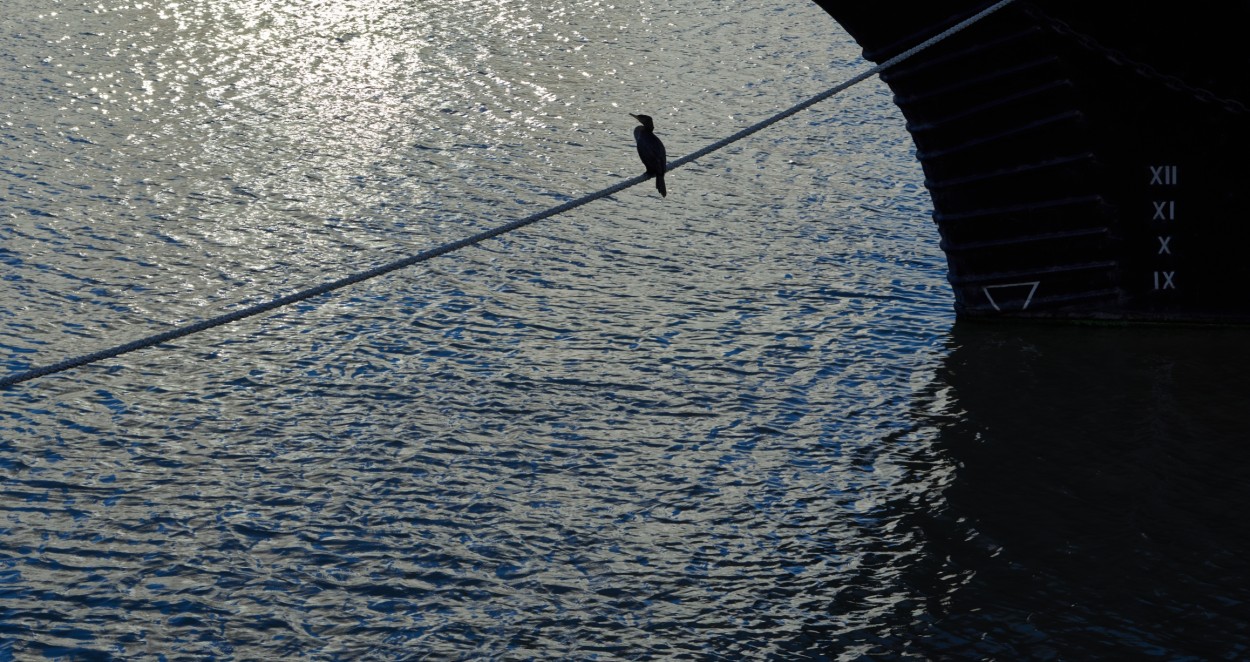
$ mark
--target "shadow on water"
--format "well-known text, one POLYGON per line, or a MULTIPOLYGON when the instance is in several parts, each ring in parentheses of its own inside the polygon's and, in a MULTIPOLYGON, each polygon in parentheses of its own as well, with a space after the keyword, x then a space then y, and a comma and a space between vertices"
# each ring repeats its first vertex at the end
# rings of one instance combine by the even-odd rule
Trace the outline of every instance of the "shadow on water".
POLYGON ((951 480, 910 523, 927 549, 907 579, 913 594, 925 595, 925 612, 875 641, 881 649, 913 651, 928 659, 1247 659, 1250 655, 1250 539, 1245 509, 1250 505, 1250 382, 1245 330, 1220 328, 1008 327, 957 324, 951 334, 950 351, 929 391, 916 403, 921 426, 936 432, 936 453, 954 468, 951 480))

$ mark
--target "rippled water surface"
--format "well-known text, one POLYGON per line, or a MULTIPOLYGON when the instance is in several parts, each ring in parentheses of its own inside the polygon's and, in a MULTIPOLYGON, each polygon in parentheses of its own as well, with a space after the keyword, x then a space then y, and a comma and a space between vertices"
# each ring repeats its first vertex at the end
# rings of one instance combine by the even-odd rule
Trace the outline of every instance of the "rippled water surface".
MULTIPOLYGON (((856 659, 869 655, 906 658, 1087 659, 1108 656, 1233 660, 1250 656, 1250 552, 1240 511, 1250 501, 1241 331, 957 326, 921 173, 888 90, 875 79, 765 132, 669 175, 667 199, 645 185, 500 238, 297 306, 0 392, 0 659, 300 659, 856 659)), ((816 5, 797 1, 708 2, 207 0, 183 3, 4 0, 0 56, 0 358, 10 372, 114 345, 374 266, 515 219, 639 174, 628 112, 650 114, 675 159, 864 70, 857 46, 816 5)))

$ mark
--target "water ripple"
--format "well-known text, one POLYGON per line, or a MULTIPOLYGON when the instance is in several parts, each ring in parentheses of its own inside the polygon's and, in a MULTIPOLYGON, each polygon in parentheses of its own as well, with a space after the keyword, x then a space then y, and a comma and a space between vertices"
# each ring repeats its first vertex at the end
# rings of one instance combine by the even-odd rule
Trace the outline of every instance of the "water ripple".
MULTIPOLYGON (((991 658, 1047 645, 1066 658, 1101 650, 1081 628, 1115 631, 1128 650, 1192 651, 1156 624, 1201 603, 1213 658, 1234 649, 1232 611, 1245 604, 1243 562, 1195 480, 1216 475, 1230 504, 1241 498, 1234 474, 1144 431, 1163 457, 1186 455, 1188 472, 1167 484, 1202 515, 1152 496, 1143 502, 1206 545, 1206 562, 1184 563, 1143 620, 1115 602, 1033 626, 1018 614, 1064 612, 1080 581, 1054 556, 1095 547, 1133 561, 1139 579, 1174 548, 1133 542, 1148 523, 1108 525, 1118 500, 1087 508, 1093 543, 1044 510, 1104 481, 1063 469, 1049 442, 1022 445, 1029 464, 1004 450, 1065 418, 1028 398, 996 405, 1084 340, 1053 341, 1042 331, 1009 341, 951 330, 949 294, 918 166, 887 89, 874 81, 763 135, 672 174, 668 199, 641 187, 498 240, 295 307, 0 393, 0 658, 651 659, 941 657, 953 651, 991 658), (1046 495, 1036 505, 1001 487, 988 465, 1046 495), (1046 533, 1068 535, 1055 555, 1037 552, 1046 533), (1030 590, 996 594, 992 578, 1030 590)), ((549 206, 637 173, 628 111, 654 115, 672 156, 685 154, 857 71, 858 49, 812 4, 747 4, 730 11, 683 2, 618 6, 587 0, 546 3, 461 2, 453 13, 406 2, 19 3, 7 11, 0 116, 1 355, 8 370, 87 352, 394 259, 549 206)), ((1198 381, 1148 374, 1161 431, 1214 420, 1225 434, 1241 425, 1236 406, 1197 406, 1182 395, 1198 381)), ((1180 361, 1173 345, 1107 342, 1078 363, 1180 361)), ((1135 466, 1161 467, 1150 459, 1102 475, 1129 486, 1135 466)), ((1118 398, 1097 417, 1140 410, 1118 398)))

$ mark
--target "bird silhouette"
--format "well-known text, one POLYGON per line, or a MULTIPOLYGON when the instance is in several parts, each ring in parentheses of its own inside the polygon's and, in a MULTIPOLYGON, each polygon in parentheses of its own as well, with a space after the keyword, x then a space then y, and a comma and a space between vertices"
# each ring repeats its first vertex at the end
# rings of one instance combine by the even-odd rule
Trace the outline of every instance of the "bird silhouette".
POLYGON ((633 129, 639 155, 646 169, 646 174, 656 178, 656 187, 661 195, 666 197, 666 189, 664 178, 667 167, 665 147, 661 141, 654 133, 654 124, 652 118, 647 115, 636 115, 629 113, 641 124, 633 129))

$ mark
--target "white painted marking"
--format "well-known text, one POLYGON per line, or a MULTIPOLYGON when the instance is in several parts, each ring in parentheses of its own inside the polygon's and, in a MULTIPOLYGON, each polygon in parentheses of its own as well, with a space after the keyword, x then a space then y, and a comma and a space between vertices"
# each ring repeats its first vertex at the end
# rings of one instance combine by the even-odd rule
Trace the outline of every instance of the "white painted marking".
POLYGON ((1160 245, 1158 254, 1163 255, 1171 255, 1170 246, 1170 241, 1172 240, 1172 236, 1157 236, 1160 245))
POLYGON ((1164 201, 1151 201, 1154 208, 1154 214, 1152 220, 1175 220, 1175 201, 1166 200, 1164 201))
POLYGON ((1168 166, 1150 166, 1151 174, 1150 186, 1175 186, 1178 182, 1178 166, 1168 166))
POLYGON ((991 290, 998 290, 1006 288, 1029 287, 1030 289, 1020 310, 1026 310, 1030 304, 1038 288, 1040 281, 1031 281, 1027 282, 1022 282, 987 286, 983 286, 983 291, 989 301, 996 311, 1002 312, 1002 309, 991 293, 991 290))

